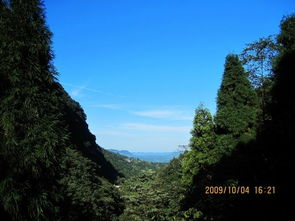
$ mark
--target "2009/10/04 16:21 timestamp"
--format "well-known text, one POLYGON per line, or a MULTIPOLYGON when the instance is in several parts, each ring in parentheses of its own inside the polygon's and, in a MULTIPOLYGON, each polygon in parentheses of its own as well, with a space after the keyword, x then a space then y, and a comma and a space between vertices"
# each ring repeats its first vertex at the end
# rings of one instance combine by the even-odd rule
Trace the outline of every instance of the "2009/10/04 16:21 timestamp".
POLYGON ((249 187, 251 186, 206 186, 205 189, 205 194, 254 194, 261 195, 263 194, 272 195, 276 193, 276 187, 274 186, 255 186, 252 188, 249 187))

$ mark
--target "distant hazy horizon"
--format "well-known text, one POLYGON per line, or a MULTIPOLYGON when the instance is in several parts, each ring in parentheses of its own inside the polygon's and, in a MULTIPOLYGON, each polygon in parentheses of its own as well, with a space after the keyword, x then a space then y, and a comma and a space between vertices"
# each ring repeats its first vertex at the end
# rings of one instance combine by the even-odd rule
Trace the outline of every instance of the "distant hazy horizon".
POLYGON ((128 149, 124 149, 110 148, 104 148, 105 150, 109 150, 109 151, 113 150, 122 151, 127 151, 131 153, 148 153, 146 154, 153 153, 157 154, 164 153, 169 153, 180 152, 184 152, 180 150, 170 151, 161 151, 157 152, 156 150, 156 152, 152 151, 153 152, 147 151, 132 151, 128 149))

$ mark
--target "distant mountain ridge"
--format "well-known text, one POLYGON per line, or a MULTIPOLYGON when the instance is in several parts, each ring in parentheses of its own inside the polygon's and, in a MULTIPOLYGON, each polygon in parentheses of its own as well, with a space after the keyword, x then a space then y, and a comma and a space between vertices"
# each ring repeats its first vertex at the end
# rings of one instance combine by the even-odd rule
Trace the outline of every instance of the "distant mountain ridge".
POLYGON ((109 151, 120 154, 124 156, 135 158, 146 161, 151 162, 157 162, 166 163, 173 159, 174 158, 179 156, 183 151, 165 152, 131 152, 127 150, 108 149, 107 150, 109 151))
POLYGON ((126 150, 122 150, 110 149, 105 149, 114 153, 116 153, 129 157, 135 157, 130 151, 126 150))

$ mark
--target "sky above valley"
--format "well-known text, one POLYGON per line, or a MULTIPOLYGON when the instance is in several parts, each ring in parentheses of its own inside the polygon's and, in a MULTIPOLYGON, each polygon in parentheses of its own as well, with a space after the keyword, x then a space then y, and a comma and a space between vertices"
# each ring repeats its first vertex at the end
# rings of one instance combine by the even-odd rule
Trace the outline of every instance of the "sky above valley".
POLYGON ((123 149, 140 152, 165 152, 179 150, 178 145, 188 145, 195 110, 201 102, 214 114, 216 110, 216 95, 222 79, 225 57, 228 53, 240 53, 247 44, 266 36, 278 33, 281 17, 295 12, 295 2, 291 0, 249 0, 245 1, 231 0, 224 1, 172 0, 74 0, 45 0, 46 13, 48 26, 53 33, 53 50, 55 54, 54 64, 59 74, 59 81, 74 100, 78 101, 85 111, 90 130, 96 137, 98 144, 104 148, 123 149))

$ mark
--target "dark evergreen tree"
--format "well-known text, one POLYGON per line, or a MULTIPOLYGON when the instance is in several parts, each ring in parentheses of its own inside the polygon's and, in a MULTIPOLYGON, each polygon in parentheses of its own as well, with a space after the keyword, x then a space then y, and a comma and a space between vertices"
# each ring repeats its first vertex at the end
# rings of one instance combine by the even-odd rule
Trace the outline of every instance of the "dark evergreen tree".
POLYGON ((189 185, 193 185, 191 182, 197 174, 200 169, 206 165, 210 164, 214 162, 213 151, 215 146, 216 136, 214 129, 214 125, 213 118, 210 113, 208 109, 206 109, 203 105, 199 105, 199 106, 196 110, 196 114, 194 119, 193 128, 191 132, 192 136, 190 142, 190 148, 191 150, 185 153, 182 166, 183 170, 183 182, 189 185))
MULTIPOLYGON (((231 196, 227 197, 223 196, 219 197, 204 194, 205 187, 213 185, 228 186, 237 185, 240 181, 236 176, 236 162, 226 163, 222 164, 220 169, 220 162, 227 162, 226 159, 232 155, 240 149, 237 145, 242 142, 243 144, 251 139, 255 133, 257 104, 257 98, 254 89, 251 85, 237 55, 228 55, 226 58, 225 69, 221 86, 218 92, 217 105, 217 112, 214 124, 208 112, 199 111, 195 119, 192 142, 196 147, 192 148, 192 151, 187 153, 183 161, 185 166, 184 168, 188 168, 195 173, 190 173, 191 179, 189 180, 185 196, 182 201, 182 209, 189 213, 193 213, 192 215, 204 220, 216 219, 222 221, 224 217, 229 218, 227 212, 233 209, 232 203, 236 201, 231 196), (190 163, 190 167, 186 164, 190 163), (220 174, 218 169, 222 171, 220 174)), ((189 177, 185 169, 182 177, 189 177)))
POLYGON ((245 133, 251 133, 255 128, 256 119, 257 111, 257 98, 254 90, 250 83, 239 59, 237 55, 229 55, 226 57, 225 68, 224 73, 222 81, 221 86, 218 92, 217 103, 217 111, 216 116, 217 134, 230 134, 234 136, 234 137, 238 137, 245 133))
POLYGON ((193 124, 193 128, 191 132, 192 136, 190 141, 190 145, 191 149, 196 151, 205 153, 214 148, 215 140, 216 136, 214 131, 215 127, 212 116, 208 109, 203 106, 204 105, 199 105, 199 106, 196 110, 196 112, 193 124))

